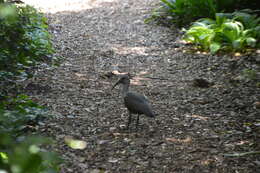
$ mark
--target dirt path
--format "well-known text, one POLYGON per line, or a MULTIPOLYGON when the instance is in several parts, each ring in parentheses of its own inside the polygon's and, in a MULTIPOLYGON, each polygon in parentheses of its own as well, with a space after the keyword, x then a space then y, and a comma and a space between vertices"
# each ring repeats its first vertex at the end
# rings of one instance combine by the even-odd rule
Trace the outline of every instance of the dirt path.
MULTIPOLYGON (((55 69, 40 71, 34 80, 30 84, 36 84, 42 86, 48 86, 46 90, 42 87, 29 88, 31 96, 48 107, 57 116, 40 128, 42 134, 53 137, 58 143, 53 149, 60 153, 67 163, 63 165, 61 172, 67 173, 110 172, 195 172, 223 172, 256 173, 260 168, 260 162, 259 155, 253 154, 242 157, 229 157, 222 154, 240 153, 260 150, 259 126, 255 125, 259 120, 260 111, 253 104, 259 100, 259 88, 253 90, 254 82, 249 82, 242 84, 231 83, 231 77, 236 77, 244 65, 228 56, 214 56, 183 53, 181 45, 178 41, 179 30, 144 24, 144 20, 155 6, 158 0, 97 0, 75 1, 75 4, 67 2, 63 4, 66 11, 60 12, 55 5, 46 5, 45 11, 54 12, 48 14, 50 29, 54 36, 54 42, 58 55, 66 58, 61 66, 55 69), (141 127, 137 133, 128 133, 122 129, 127 119, 127 112, 122 103, 122 98, 118 96, 118 89, 111 91, 111 86, 116 80, 116 76, 106 77, 107 73, 115 70, 122 72, 130 72, 133 77, 132 84, 132 89, 146 95, 151 102, 157 115, 156 120, 141 116, 141 127), (85 150, 73 150, 64 143, 65 136, 69 136, 88 142, 85 150), (192 86, 192 79, 202 77, 215 84, 208 88, 200 88, 192 86)), ((245 67, 249 67, 253 64, 249 63, 245 67)))

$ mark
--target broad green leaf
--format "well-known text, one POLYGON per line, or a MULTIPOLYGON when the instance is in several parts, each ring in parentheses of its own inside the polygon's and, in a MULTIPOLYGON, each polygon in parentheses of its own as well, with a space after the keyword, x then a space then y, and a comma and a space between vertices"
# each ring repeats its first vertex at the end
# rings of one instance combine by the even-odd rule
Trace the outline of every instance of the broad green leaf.
POLYGON ((242 40, 240 39, 236 39, 238 40, 234 40, 232 43, 232 47, 235 49, 240 49, 242 46, 242 40))
POLYGON ((230 19, 232 15, 228 13, 216 13, 216 24, 220 26, 221 25, 225 22, 226 22, 226 21, 229 17, 230 19))
POLYGON ((174 3, 169 2, 171 1, 165 0, 161 0, 165 5, 172 9, 176 8, 175 7, 173 4, 174 3))
POLYGON ((0 152, 0 157, 2 160, 3 161, 6 163, 8 162, 8 155, 6 153, 2 152, 0 152))
POLYGON ((209 27, 214 24, 215 24, 217 23, 213 20, 208 18, 203 18, 201 19, 200 19, 193 24, 195 26, 200 26, 209 27))
POLYGON ((257 42, 255 38, 249 37, 250 38, 246 38, 246 42, 248 46, 253 47, 257 46, 256 45, 256 41, 257 42))
POLYGON ((221 44, 219 43, 214 42, 210 44, 210 51, 213 55, 214 54, 221 48, 221 44))

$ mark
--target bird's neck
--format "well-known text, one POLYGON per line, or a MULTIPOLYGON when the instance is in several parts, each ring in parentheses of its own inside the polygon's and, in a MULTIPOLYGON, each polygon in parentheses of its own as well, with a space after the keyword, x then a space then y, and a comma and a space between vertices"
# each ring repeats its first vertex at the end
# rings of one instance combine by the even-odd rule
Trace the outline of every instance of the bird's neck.
POLYGON ((123 97, 125 97, 129 89, 129 85, 123 85, 122 88, 122 93, 123 97))

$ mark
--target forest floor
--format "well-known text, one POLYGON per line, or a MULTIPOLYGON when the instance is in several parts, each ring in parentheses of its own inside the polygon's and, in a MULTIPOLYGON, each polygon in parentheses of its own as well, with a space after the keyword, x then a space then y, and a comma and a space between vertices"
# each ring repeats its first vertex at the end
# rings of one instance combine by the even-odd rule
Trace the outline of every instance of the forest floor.
POLYGON ((150 172, 160 173, 164 172, 197 173, 255 173, 260 171, 260 112, 259 105, 260 91, 258 78, 250 79, 250 71, 242 73, 245 69, 259 69, 259 53, 241 56, 227 55, 210 55, 205 53, 186 51, 189 49, 180 41, 181 35, 180 29, 152 24, 145 24, 144 21, 158 5, 159 0, 88 0, 64 1, 24 0, 32 3, 43 10, 48 18, 49 29, 53 36, 53 42, 57 51, 56 55, 64 59, 59 67, 53 68, 39 67, 36 76, 26 83, 25 92, 35 100, 48 108, 55 116, 40 124, 39 133, 54 138, 55 144, 52 149, 60 154, 65 161, 62 165, 61 173, 136 172, 150 172), (124 129, 128 115, 118 88, 111 91, 111 87, 117 80, 120 73, 130 73, 132 77, 131 84, 131 90, 145 94, 149 99, 157 116, 153 119, 140 115, 140 128, 136 131, 133 123, 130 132, 124 129), (82 150, 76 150, 69 147, 65 142, 66 137, 86 141, 86 148, 82 150), (196 82, 200 77, 210 82, 208 86, 197 87, 196 82))

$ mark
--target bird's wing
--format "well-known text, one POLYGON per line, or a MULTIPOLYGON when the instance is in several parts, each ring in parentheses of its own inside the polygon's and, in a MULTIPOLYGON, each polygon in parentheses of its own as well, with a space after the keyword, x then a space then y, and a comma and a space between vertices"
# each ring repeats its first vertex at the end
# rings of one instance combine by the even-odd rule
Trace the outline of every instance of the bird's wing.
POLYGON ((154 112, 153 114, 152 109, 147 99, 142 95, 136 93, 128 92, 124 99, 125 103, 125 105, 128 109, 130 112, 140 114, 145 114, 145 115, 153 117, 154 116, 154 112))

